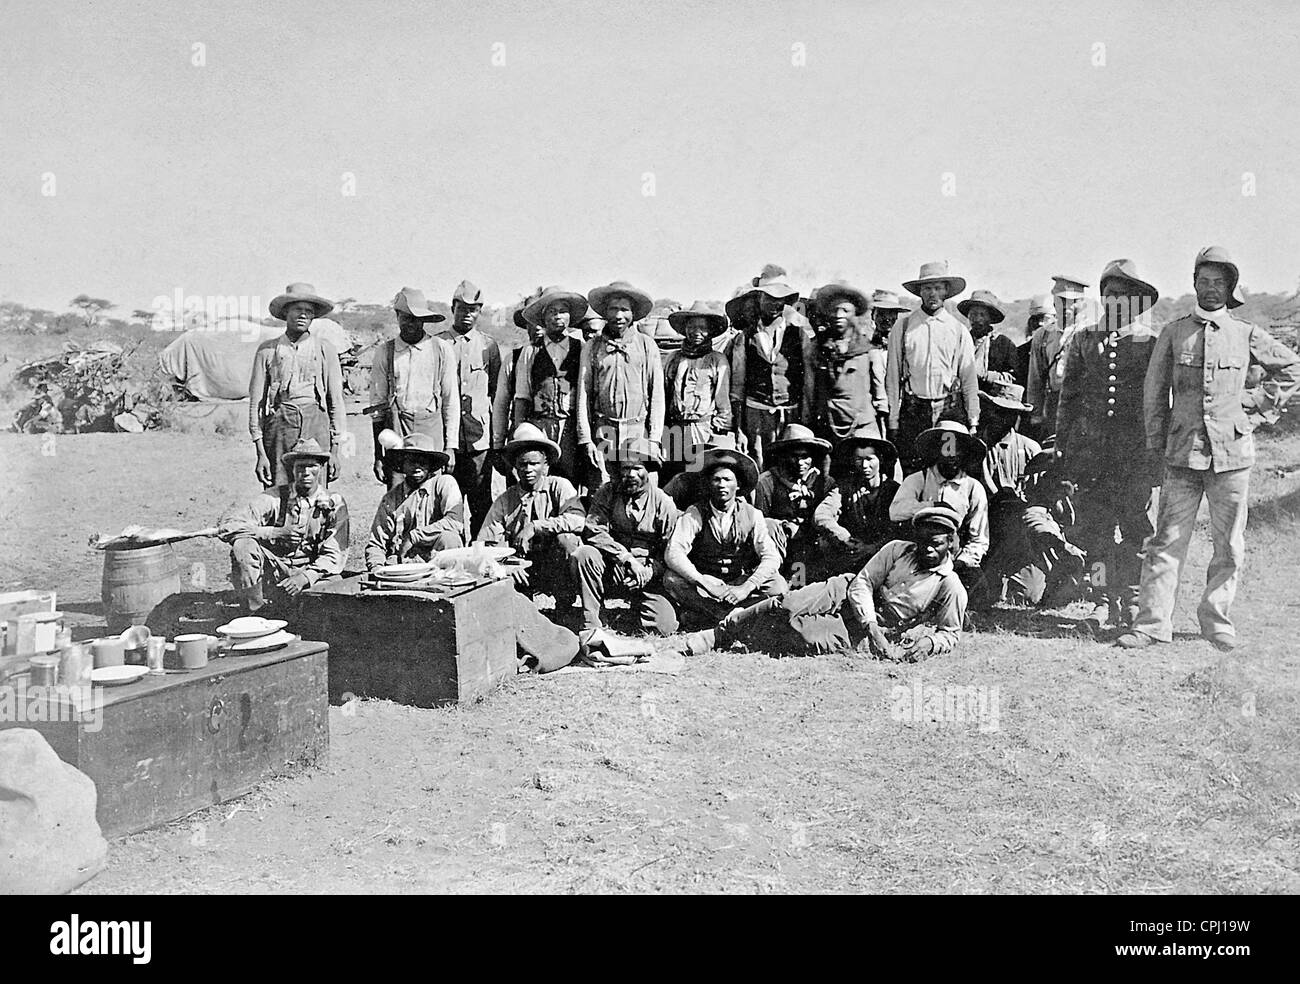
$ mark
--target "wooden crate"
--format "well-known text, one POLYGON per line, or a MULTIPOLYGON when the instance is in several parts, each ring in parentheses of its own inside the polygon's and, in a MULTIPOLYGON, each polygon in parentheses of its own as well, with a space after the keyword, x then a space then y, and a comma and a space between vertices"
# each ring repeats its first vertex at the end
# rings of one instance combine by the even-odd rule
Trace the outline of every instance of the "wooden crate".
POLYGON ((98 786, 98 820, 107 838, 132 833, 249 792, 263 780, 328 762, 327 644, 302 641, 271 653, 214 658, 204 669, 147 676, 137 683, 103 690, 102 723, 96 731, 91 711, 79 719, 35 723, 7 722, 0 727, 30 727, 43 734, 60 757, 86 773, 98 786))
POLYGON ((339 703, 345 694, 386 699, 413 706, 432 707, 485 696, 518 671, 513 616, 514 590, 508 582, 490 582, 441 599, 407 596, 360 596, 360 576, 322 583, 300 594, 294 630, 330 641, 330 700, 339 703))

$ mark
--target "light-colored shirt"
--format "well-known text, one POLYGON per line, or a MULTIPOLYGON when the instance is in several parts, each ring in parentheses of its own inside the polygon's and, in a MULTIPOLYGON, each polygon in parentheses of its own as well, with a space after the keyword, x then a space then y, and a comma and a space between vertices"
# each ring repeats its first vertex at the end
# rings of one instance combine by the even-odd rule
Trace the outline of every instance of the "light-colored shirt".
POLYGON ((1006 488, 1019 494, 1030 462, 1042 449, 1037 442, 1012 429, 998 442, 990 447, 984 462, 986 489, 994 493, 1006 488))
POLYGON ((667 419, 675 424, 703 421, 709 423, 712 433, 725 433, 731 430, 732 418, 730 399, 730 365, 724 353, 711 350, 703 356, 689 357, 679 350, 669 355, 664 365, 668 407, 667 419))
POLYGON ((475 540, 476 543, 497 544, 509 542, 530 522, 538 533, 576 533, 582 530, 585 522, 585 510, 573 485, 563 477, 547 475, 532 489, 526 489, 522 482, 510 487, 494 501, 475 540))
POLYGON ((603 553, 626 561, 631 558, 650 563, 658 576, 663 572, 663 554, 679 516, 676 506, 666 493, 648 484, 636 500, 631 500, 619 490, 617 481, 610 481, 601 486, 594 495, 586 517, 583 540, 603 553))
MULTIPOLYGON (((665 413, 664 380, 659 350, 651 338, 630 327, 622 339, 613 339, 603 331, 584 344, 580 362, 577 404, 577 435, 579 444, 599 444, 601 426, 643 421, 644 436, 655 443, 661 439, 665 413)), ((620 439, 625 436, 623 427, 617 427, 620 439)))
POLYGON ((688 508, 678 519, 665 552, 666 566, 692 583, 699 584, 703 576, 689 557, 697 539, 707 523, 718 543, 732 546, 739 545, 744 527, 749 526, 748 541, 758 558, 758 565, 740 586, 747 594, 770 581, 779 571, 781 558, 767 528, 763 515, 752 504, 736 499, 726 511, 718 511, 710 502, 702 502, 688 508))
POLYGON ((438 414, 443 421, 444 449, 459 450, 460 406, 457 354, 446 340, 426 335, 412 346, 399 337, 376 346, 371 372, 371 404, 388 406, 393 402, 400 412, 438 414))
POLYGON ((411 542, 414 537, 425 538, 441 532, 463 534, 467 524, 465 504, 457 483, 449 475, 437 473, 412 492, 408 492, 405 483, 391 489, 382 497, 374 517, 364 553, 365 565, 368 570, 387 564, 430 559, 432 548, 429 544, 411 542))
POLYGON ((456 356, 460 398, 459 451, 481 451, 498 445, 494 443, 494 413, 501 363, 501 355, 496 343, 475 328, 462 335, 451 327, 437 336, 448 344, 456 356))
POLYGON ((910 541, 894 540, 884 545, 867 563, 849 585, 846 598, 863 625, 875 622, 885 627, 903 629, 932 618, 936 632, 931 636, 937 653, 949 652, 958 642, 966 606, 966 594, 949 560, 932 569, 921 569, 916 560, 916 545, 910 541), (948 589, 945 604, 935 605, 936 599, 946 581, 948 589))
POLYGON ((310 497, 299 496, 292 485, 262 493, 244 507, 236 510, 220 521, 223 537, 227 534, 251 533, 255 527, 277 526, 294 530, 294 539, 263 542, 263 547, 297 570, 306 574, 309 584, 314 584, 323 578, 341 575, 346 561, 347 549, 340 540, 340 531, 348 525, 347 505, 342 496, 319 487, 310 497))
POLYGON ((331 449, 337 446, 346 430, 342 374, 337 352, 331 344, 308 330, 295 342, 289 341, 288 332, 260 344, 254 355, 249 387, 249 426, 254 442, 262 439, 262 422, 280 402, 315 402, 320 409, 327 411, 330 423, 331 449))
POLYGON ((961 471, 954 479, 944 480, 936 467, 932 466, 906 476, 891 504, 889 514, 891 520, 897 522, 908 521, 923 507, 941 504, 953 509, 963 518, 958 530, 959 549, 955 559, 970 567, 978 567, 989 549, 988 500, 982 483, 961 471))
POLYGON ((973 343, 969 330, 944 307, 931 316, 919 308, 895 324, 889 338, 886 384, 890 407, 890 428, 897 428, 903 394, 910 393, 922 399, 935 400, 946 398, 954 387, 960 388, 972 429, 978 420, 980 409, 973 343))

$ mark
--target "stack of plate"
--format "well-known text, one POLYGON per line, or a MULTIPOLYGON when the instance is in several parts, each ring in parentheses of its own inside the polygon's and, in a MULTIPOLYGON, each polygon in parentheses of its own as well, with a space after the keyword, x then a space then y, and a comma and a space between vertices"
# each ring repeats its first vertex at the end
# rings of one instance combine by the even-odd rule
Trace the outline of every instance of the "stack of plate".
POLYGON ((266 619, 256 616, 248 616, 234 619, 216 630, 223 640, 222 648, 233 654, 243 654, 269 651, 281 648, 298 639, 297 635, 283 630, 288 622, 278 619, 266 619))
POLYGON ((411 583, 427 579, 436 568, 432 563, 406 563, 385 566, 374 569, 371 574, 376 580, 395 583, 411 583))

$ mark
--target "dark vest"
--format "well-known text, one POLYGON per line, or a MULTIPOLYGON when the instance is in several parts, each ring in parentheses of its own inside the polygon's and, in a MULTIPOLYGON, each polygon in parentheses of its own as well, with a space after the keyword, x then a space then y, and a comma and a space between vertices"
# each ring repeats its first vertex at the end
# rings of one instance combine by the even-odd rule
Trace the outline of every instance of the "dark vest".
POLYGON ((745 384, 747 396, 771 406, 786 406, 798 399, 791 394, 801 394, 803 381, 802 334, 798 325, 787 323, 781 346, 776 352, 774 361, 770 363, 761 355, 755 343, 753 333, 746 336, 745 384))
POLYGON ((544 343, 539 344, 531 366, 530 381, 534 416, 550 418, 569 417, 572 403, 572 394, 576 386, 579 370, 581 343, 576 339, 568 337, 568 352, 557 369, 544 343))
POLYGON ((718 540, 709 521, 712 510, 710 505, 701 502, 699 509, 704 522, 699 533, 688 556, 699 572, 730 582, 748 575, 757 567, 759 559, 752 545, 752 535, 756 522, 763 521, 760 513, 752 506, 744 502, 738 502, 736 507, 740 512, 734 529, 735 541, 724 543, 718 540))

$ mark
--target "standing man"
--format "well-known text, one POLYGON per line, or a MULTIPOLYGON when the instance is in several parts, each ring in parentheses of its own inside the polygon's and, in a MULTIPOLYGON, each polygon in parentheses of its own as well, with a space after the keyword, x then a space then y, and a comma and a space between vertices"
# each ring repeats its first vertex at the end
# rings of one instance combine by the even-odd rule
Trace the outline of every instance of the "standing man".
POLYGON ((667 356, 664 366, 666 399, 666 445, 668 459, 660 475, 665 482, 688 466, 688 450, 703 445, 728 445, 732 440, 733 425, 730 398, 730 365, 726 356, 713 348, 713 340, 726 331, 727 319, 707 302, 696 300, 690 309, 672 312, 667 318, 672 328, 682 335, 681 347, 667 356))
POLYGON ((438 336, 448 344, 456 357, 460 401, 459 446, 455 458, 453 475, 469 506, 473 535, 477 533, 492 502, 492 478, 496 455, 493 449, 493 407, 501 365, 501 356, 497 344, 475 328, 482 308, 481 290, 466 279, 456 288, 452 301, 452 327, 438 336))
POLYGON ((570 334, 570 330, 588 310, 587 300, 580 294, 551 286, 524 309, 523 318, 530 325, 542 327, 543 335, 521 349, 514 366, 514 424, 531 423, 561 447, 561 454, 556 467, 556 473, 577 483, 576 463, 577 449, 576 412, 579 372, 583 342, 570 334))
POLYGON ((1153 531, 1150 513, 1151 490, 1162 481, 1163 459, 1147 454, 1142 392, 1157 336, 1148 313, 1159 297, 1156 287, 1140 279, 1134 261, 1120 258, 1107 264, 1100 281, 1103 306, 1101 323, 1072 332, 1060 362, 1063 366, 1054 430, 1065 477, 1076 486, 1074 540, 1087 554, 1092 612, 1082 624, 1095 634, 1109 624, 1128 629, 1136 615, 1143 544, 1153 531))
POLYGON ((1142 571, 1138 614, 1131 632, 1119 637, 1119 646, 1138 649, 1172 639, 1172 616, 1179 579, 1202 498, 1208 499, 1213 552, 1198 613, 1201 634, 1222 652, 1236 647, 1236 631, 1229 614, 1244 557, 1249 473, 1255 457, 1254 429, 1262 422, 1275 423, 1289 399, 1300 389, 1300 357, 1257 327, 1233 317, 1228 311, 1242 303, 1237 288, 1240 273, 1224 248, 1211 245, 1195 257, 1193 286, 1198 300, 1193 313, 1165 326, 1156 342, 1146 377, 1144 403, 1148 449, 1164 456, 1165 469, 1156 531, 1147 545, 1142 571), (1247 374, 1256 365, 1264 374, 1260 385, 1247 389, 1247 374))
POLYGON ((404 286, 392 301, 399 328, 399 337, 382 342, 375 350, 371 373, 371 410, 374 414, 375 478, 393 488, 402 483, 402 476, 388 469, 378 435, 383 429, 391 429, 402 437, 418 432, 429 438, 453 460, 459 447, 460 403, 456 355, 446 341, 432 336, 425 329, 445 320, 444 316, 430 309, 422 291, 404 286))
POLYGON ((810 376, 805 387, 805 420, 809 421, 817 435, 832 443, 838 442, 864 426, 876 426, 876 407, 873 391, 872 359, 874 326, 867 316, 871 304, 864 292, 844 283, 832 283, 816 290, 816 306, 825 322, 811 348, 810 376))
POLYGON ((946 260, 923 264, 917 279, 903 284, 905 290, 921 298, 921 307, 907 316, 890 335, 886 382, 890 405, 889 438, 899 450, 905 475, 922 468, 916 440, 922 432, 934 427, 942 419, 955 420, 972 429, 978 425, 979 411, 978 389, 971 333, 944 307, 947 300, 965 291, 966 280, 949 274, 946 260))
MULTIPOLYGON (((777 269, 764 271, 747 294, 757 301, 755 321, 742 338, 738 337, 733 341, 731 396, 738 432, 737 441, 739 449, 749 452, 760 467, 769 445, 785 425, 800 415, 805 381, 804 353, 811 330, 807 320, 791 306, 799 299, 799 292, 785 283, 777 269)), ((743 311, 744 301, 736 301, 743 311)))
POLYGON ((333 303, 317 295, 312 284, 292 283, 268 305, 271 316, 286 321, 285 333, 260 344, 255 352, 249 386, 249 424, 256 451, 255 475, 264 487, 288 485, 291 477, 283 466, 283 455, 303 440, 313 440, 328 451, 327 482, 336 479, 339 473, 339 449, 346 427, 342 374, 337 352, 329 342, 309 331, 312 320, 330 313, 333 303))
POLYGON ((599 473, 598 486, 608 480, 605 457, 632 439, 644 438, 658 445, 661 439, 665 412, 664 380, 660 353, 652 338, 633 327, 650 313, 653 303, 649 295, 625 282, 616 282, 592 289, 587 298, 589 306, 606 321, 603 331, 583 346, 580 363, 577 404, 577 438, 581 452, 590 468, 599 473))
POLYGON ((1044 294, 1033 299, 1030 311, 1030 355, 1027 400, 1036 408, 1030 422, 1030 436, 1044 443, 1053 434, 1057 421, 1057 407, 1065 367, 1066 345, 1078 322, 1078 318, 1087 308, 1085 290, 1090 284, 1069 276, 1057 275, 1052 277, 1054 285, 1050 299, 1044 294))
POLYGON ((905 305, 901 304, 896 293, 884 290, 875 290, 870 300, 870 311, 874 330, 870 355, 872 397, 878 431, 882 438, 889 430, 889 397, 886 383, 889 339, 899 317, 911 310, 905 305))
POLYGON ((1005 312, 997 298, 990 290, 975 290, 971 296, 957 304, 958 312, 966 318, 974 345, 974 357, 977 381, 982 389, 992 385, 1003 386, 1015 383, 1014 374, 1016 360, 1015 343, 1007 336, 994 333, 994 328, 1005 320, 1005 312))

